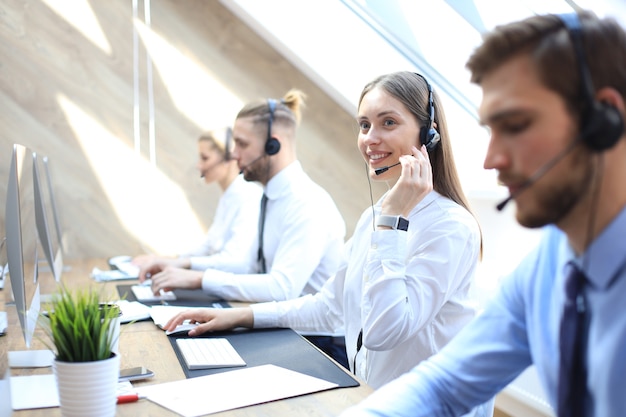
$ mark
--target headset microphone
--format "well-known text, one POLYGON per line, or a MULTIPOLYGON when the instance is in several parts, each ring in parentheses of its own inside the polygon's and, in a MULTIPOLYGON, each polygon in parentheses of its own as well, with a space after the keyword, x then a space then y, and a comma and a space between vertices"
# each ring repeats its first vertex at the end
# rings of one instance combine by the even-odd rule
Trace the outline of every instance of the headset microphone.
POLYGON ((389 166, 382 167, 374 170, 375 174, 375 175, 379 175, 385 172, 391 168, 401 164, 398 162, 389 166))
POLYGON ((249 163, 240 168, 240 174, 242 174, 244 170, 248 168, 254 164, 259 160, 265 156, 266 156, 266 154, 262 154, 249 163))
POLYGON ((568 154, 582 141, 583 137, 579 135, 571 144, 555 157, 539 169, 516 190, 496 206, 497 211, 502 211, 509 202, 519 196, 524 191, 535 183, 568 154))

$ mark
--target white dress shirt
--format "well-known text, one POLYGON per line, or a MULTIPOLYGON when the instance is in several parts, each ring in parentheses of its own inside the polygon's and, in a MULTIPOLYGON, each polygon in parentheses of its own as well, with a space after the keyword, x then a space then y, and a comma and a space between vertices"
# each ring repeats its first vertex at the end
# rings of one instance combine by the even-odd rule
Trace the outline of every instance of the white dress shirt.
MULTIPOLYGON (((300 163, 296 161, 275 175, 265 187, 265 193, 268 197, 266 212, 263 246, 268 273, 235 274, 214 269, 205 270, 201 287, 206 292, 226 300, 236 300, 253 302, 290 299, 305 294, 311 294, 320 290, 325 282, 337 269, 341 263, 343 246, 346 230, 344 221, 331 196, 303 171, 300 163)), ((255 242, 245 261, 248 268, 257 272, 258 217, 254 227, 255 242)), ((258 208, 261 199, 256 202, 258 208)))
POLYGON ((189 257, 191 261, 191 269, 198 270, 204 270, 212 268, 239 273, 249 272, 249 265, 241 261, 252 249, 256 242, 256 230, 259 213, 259 201, 262 195, 262 188, 259 183, 246 181, 242 175, 238 175, 225 191, 219 200, 213 220, 205 239, 199 246, 179 256, 184 257, 189 257))
POLYGON ((477 222, 469 212, 449 199, 432 191, 410 213, 408 231, 394 230, 373 230, 372 214, 374 210, 379 216, 381 200, 362 214, 353 236, 346 244, 346 262, 335 276, 327 281, 321 292, 285 302, 254 304, 254 327, 290 327, 301 332, 313 330, 331 332, 345 324, 346 346, 351 369, 370 385, 376 388, 408 371, 418 363, 436 353, 464 326, 475 316, 477 306, 472 295, 475 271, 479 261, 480 233, 477 222), (357 355, 357 339, 363 328, 363 343, 357 355))

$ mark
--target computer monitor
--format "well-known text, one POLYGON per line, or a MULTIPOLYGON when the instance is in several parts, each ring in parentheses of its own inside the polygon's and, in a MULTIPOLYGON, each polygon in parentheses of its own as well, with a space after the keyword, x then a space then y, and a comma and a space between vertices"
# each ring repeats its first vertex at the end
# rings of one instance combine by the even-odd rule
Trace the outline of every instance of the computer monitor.
POLYGON ((46 177, 49 190, 50 199, 51 203, 52 213, 56 230, 60 248, 65 253, 64 239, 64 235, 63 231, 61 227, 61 223, 57 206, 56 198, 54 192, 52 177, 50 171, 50 164, 48 156, 43 156, 42 160, 43 160, 46 177))
POLYGON ((35 170, 35 155, 31 150, 16 143, 13 148, 8 180, 5 217, 6 245, 10 283, 16 310, 26 346, 29 350, 23 351, 9 352, 9 367, 50 366, 53 358, 52 352, 48 350, 39 351, 30 349, 31 343, 40 314, 40 298, 38 276, 38 254, 39 242, 36 224, 34 180, 35 170))
POLYGON ((5 244, 6 242, 6 238, 2 230, 0 237, 0 289, 4 289, 5 283, 5 279, 8 279, 8 265, 7 261, 5 244))
POLYGON ((37 230, 45 258, 56 281, 59 282, 62 274, 63 266, 62 236, 60 230, 48 167, 47 158, 37 154, 34 155, 34 190, 35 212, 37 230))

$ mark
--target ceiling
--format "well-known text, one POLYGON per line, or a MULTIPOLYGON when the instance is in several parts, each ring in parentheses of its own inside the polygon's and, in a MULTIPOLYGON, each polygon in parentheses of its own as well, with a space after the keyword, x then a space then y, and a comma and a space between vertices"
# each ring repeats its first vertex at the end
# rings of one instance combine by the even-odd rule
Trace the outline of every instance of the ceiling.
POLYGON ((613 16, 626 28, 626 2, 618 0, 474 0, 303 0, 295 2, 291 0, 221 0, 223 4, 236 14, 351 114, 356 114, 356 104, 363 86, 378 75, 399 70, 417 71, 427 77, 443 101, 456 155, 464 155, 456 159, 470 193, 498 188, 493 173, 484 171, 476 159, 482 160, 488 140, 486 131, 477 124, 476 111, 480 98, 480 90, 469 82, 469 74, 465 67, 465 62, 473 50, 481 41, 481 34, 497 25, 535 14, 573 12, 577 7, 590 9, 600 16, 613 16))

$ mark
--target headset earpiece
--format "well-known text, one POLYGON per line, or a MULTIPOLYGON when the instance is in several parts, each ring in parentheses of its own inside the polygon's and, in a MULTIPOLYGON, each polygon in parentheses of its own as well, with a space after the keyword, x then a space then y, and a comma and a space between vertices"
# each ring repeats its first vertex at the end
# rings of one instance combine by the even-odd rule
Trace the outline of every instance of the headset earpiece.
POLYGON ((425 146, 427 150, 431 150, 436 147, 440 140, 440 135, 438 131, 434 128, 434 117, 435 119, 434 106, 433 91, 432 87, 425 77, 418 73, 414 73, 418 76, 423 79, 427 87, 429 93, 428 102, 428 111, 429 117, 428 121, 425 125, 420 128, 420 132, 419 136, 420 140, 420 144, 425 146))
POLYGON ((577 13, 570 13, 558 15, 568 31, 575 53, 581 79, 581 86, 583 98, 586 103, 581 116, 580 135, 585 143, 591 150, 601 152, 614 146, 623 134, 624 130, 624 121, 617 108, 607 103, 600 102, 594 98, 595 93, 590 72, 585 59, 582 37, 582 27, 577 13))
POLYGON ((265 148, 265 153, 270 156, 273 155, 277 154, 280 150, 280 142, 275 138, 271 137, 266 141, 265 148))
POLYGON ((609 104, 594 100, 587 111, 588 113, 582 125, 581 135, 587 146, 591 149, 599 152, 609 149, 614 146, 622 135, 624 130, 624 126, 623 119, 617 108, 609 104))
POLYGON ((276 105, 276 101, 273 99, 268 99, 269 116, 268 121, 268 130, 267 137, 264 148, 266 154, 270 156, 277 154, 280 150, 281 145, 279 141, 274 137, 272 137, 272 125, 274 120, 274 116, 276 105))
POLYGON ((420 143, 424 145, 427 150, 431 150, 435 148, 437 144, 440 140, 440 136, 437 130, 432 127, 428 128, 424 126, 420 130, 420 143))

